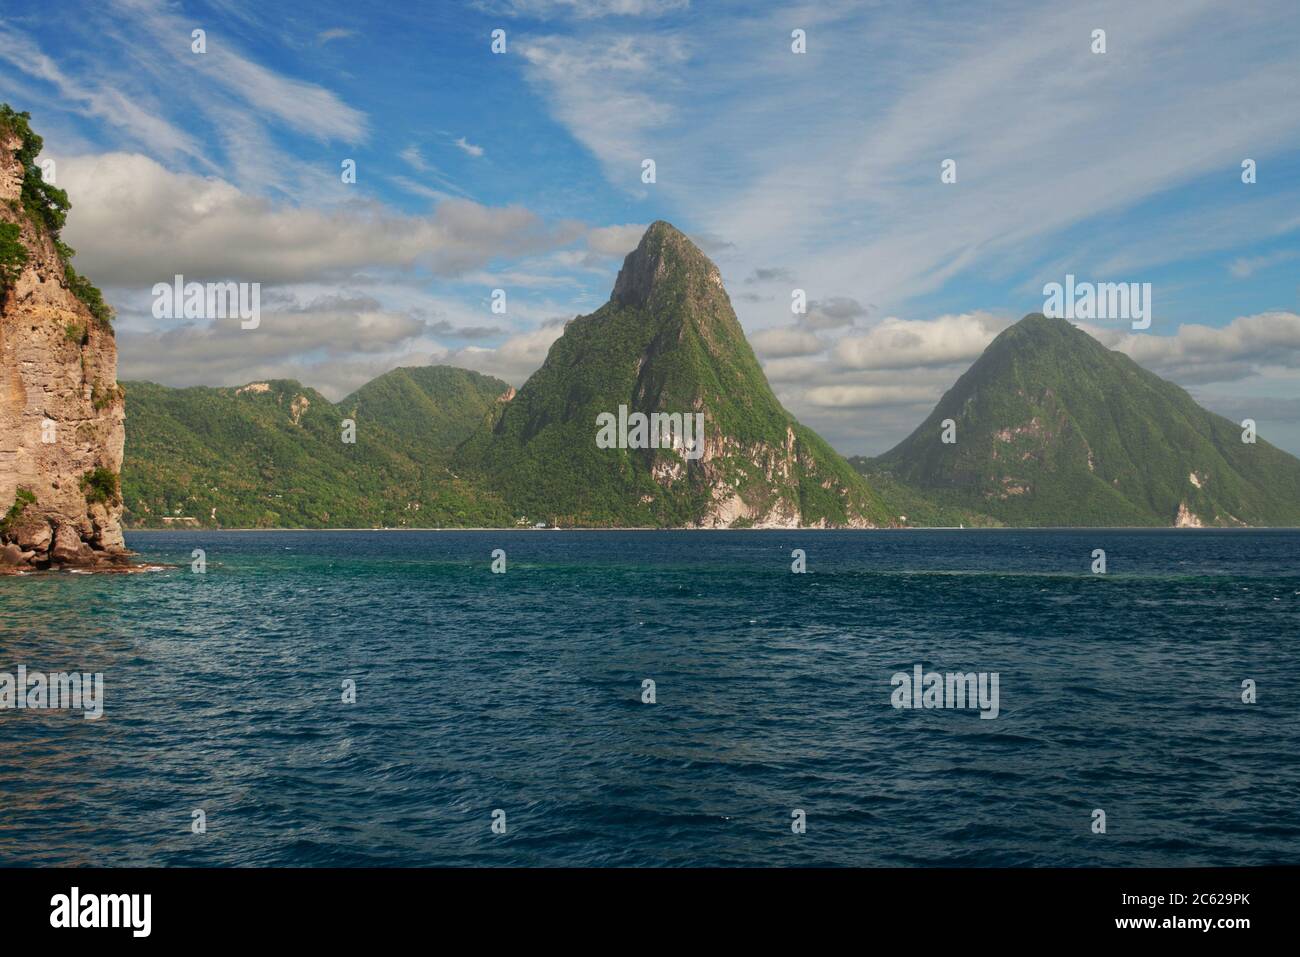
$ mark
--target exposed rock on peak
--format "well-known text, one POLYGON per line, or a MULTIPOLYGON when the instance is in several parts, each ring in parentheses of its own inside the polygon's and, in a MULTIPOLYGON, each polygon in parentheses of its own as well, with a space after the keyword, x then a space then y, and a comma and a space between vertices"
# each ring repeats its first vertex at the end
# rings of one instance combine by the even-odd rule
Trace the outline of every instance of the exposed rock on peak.
POLYGON ((687 236, 666 221, 656 221, 646 231, 636 249, 627 255, 614 285, 611 300, 622 305, 645 307, 656 305, 671 306, 691 298, 703 301, 725 296, 720 271, 687 236))

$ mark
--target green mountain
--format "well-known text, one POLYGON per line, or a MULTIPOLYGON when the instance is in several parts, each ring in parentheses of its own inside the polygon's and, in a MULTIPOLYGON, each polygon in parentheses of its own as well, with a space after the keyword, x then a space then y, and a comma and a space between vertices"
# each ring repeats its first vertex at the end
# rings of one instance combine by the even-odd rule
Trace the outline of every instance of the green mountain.
POLYGON ((382 426, 396 438, 398 449, 414 461, 447 464, 456 448, 493 417, 503 402, 514 396, 514 390, 504 381, 472 371, 446 366, 397 368, 371 381, 337 404, 359 423, 363 421, 382 426))
POLYGON ((666 222, 655 222, 623 264, 609 302, 594 313, 571 320, 541 366, 502 411, 491 428, 475 434, 460 451, 464 466, 523 516, 564 525, 621 526, 860 526, 889 523, 889 513, 865 481, 817 435, 799 424, 777 401, 737 321, 717 268, 687 237, 666 222), (633 414, 703 415, 703 439, 689 458, 684 433, 674 447, 598 448, 598 416, 622 417, 621 406, 631 425, 633 414))
POLYGON ((1111 351, 1067 321, 1034 314, 1003 332, 944 396, 922 425, 895 448, 875 459, 857 460, 855 466, 885 489, 896 489, 944 505, 965 507, 1010 525, 1043 526, 1300 525, 1300 460, 1263 441, 1243 442, 1243 426, 1201 408, 1183 389, 1147 371, 1121 353, 1111 351), (943 443, 944 422, 952 419, 956 442, 943 443))
POLYGON ((1300 525, 1300 461, 1262 440, 1242 442, 1242 426, 1200 408, 1189 395, 1063 321, 1032 315, 999 335, 914 433, 883 457, 845 461, 786 412, 772 393, 733 313, 717 269, 686 237, 666 223, 655 223, 625 262, 607 305, 568 324, 542 366, 517 394, 499 379, 448 367, 394 369, 336 404, 292 380, 276 380, 232 388, 178 388, 127 382, 126 454, 121 481, 127 526, 288 527, 498 527, 541 521, 568 526, 1018 525, 1039 526, 1300 525), (635 414, 679 414, 658 448, 637 441, 635 414), (632 439, 624 447, 596 440, 602 435, 632 439), (343 441, 346 421, 355 422, 355 443, 343 441), (698 444, 686 424, 703 422, 698 444), (941 441, 949 418, 956 442, 941 441))
POLYGON ((170 388, 146 382, 125 383, 128 406, 122 488, 128 526, 200 525, 214 527, 502 526, 514 521, 498 499, 459 478, 449 466, 453 448, 485 420, 494 401, 509 389, 504 382, 457 369, 394 369, 335 406, 317 392, 291 380, 274 380, 233 388, 170 388), (344 420, 355 421, 355 443, 344 442, 344 420))

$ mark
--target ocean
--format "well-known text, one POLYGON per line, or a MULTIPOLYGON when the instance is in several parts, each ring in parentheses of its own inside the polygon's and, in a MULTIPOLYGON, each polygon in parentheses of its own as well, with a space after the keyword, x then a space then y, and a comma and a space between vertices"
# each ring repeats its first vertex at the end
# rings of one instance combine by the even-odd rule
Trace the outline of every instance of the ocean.
POLYGON ((1300 864, 1299 532, 1258 530, 527 531, 134 532, 127 544, 165 570, 145 574, 0 576, 0 671, 103 673, 102 717, 91 721, 75 710, 0 709, 0 865, 1095 866, 1300 864), (909 677, 921 672, 997 674, 998 707, 896 708, 896 673, 909 677), (792 573, 792 550, 803 549, 806 573, 792 573), (1105 550, 1106 574, 1093 574, 1094 549, 1105 550), (505 573, 492 572, 493 550, 505 551, 505 573), (206 571, 192 571, 193 549, 205 551, 206 571), (1255 702, 1243 703, 1243 682, 1254 682, 1255 702))

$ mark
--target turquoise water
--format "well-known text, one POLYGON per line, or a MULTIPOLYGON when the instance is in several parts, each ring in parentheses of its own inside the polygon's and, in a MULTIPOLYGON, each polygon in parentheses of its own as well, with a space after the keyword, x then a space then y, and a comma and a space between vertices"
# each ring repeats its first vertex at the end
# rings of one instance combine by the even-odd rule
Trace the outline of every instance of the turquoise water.
POLYGON ((1300 532, 1110 531, 424 532, 132 533, 128 544, 169 569, 151 574, 0 577, 0 670, 103 672, 104 716, 95 722, 70 712, 0 710, 0 864, 197 865, 1197 865, 1300 863, 1300 770, 1296 648, 1300 622, 1300 532), (892 674, 924 670, 999 673, 1000 713, 991 721, 968 709, 902 710, 891 707, 892 674), (1093 548, 1107 550, 1108 574, 1091 574, 1093 548), (807 551, 807 574, 790 573, 793 548, 807 551), (193 548, 206 550, 207 573, 190 572, 193 548), (1242 704, 1241 681, 1257 682, 1258 703, 1242 704), (490 572, 494 548, 506 550, 507 573, 490 572), (1093 809, 1106 811, 1106 834, 1091 833, 1093 809), (791 832, 792 810, 806 811, 807 833, 791 832), (642 703, 642 680, 655 681, 656 704, 642 703), (341 701, 345 679, 356 681, 356 704, 341 701), (506 833, 491 832, 493 810, 505 811, 506 833), (193 811, 205 812, 207 833, 192 834, 193 811))

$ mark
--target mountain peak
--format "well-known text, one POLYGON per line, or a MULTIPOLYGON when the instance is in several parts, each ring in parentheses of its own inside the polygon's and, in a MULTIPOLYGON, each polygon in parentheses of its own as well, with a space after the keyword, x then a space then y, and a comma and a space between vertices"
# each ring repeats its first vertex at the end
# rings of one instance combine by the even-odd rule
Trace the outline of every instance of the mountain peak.
POLYGON ((1300 517, 1300 462, 1265 442, 1243 439, 1242 426, 1201 408, 1184 389, 1151 373, 1066 320, 1032 313, 1002 332, 941 399, 925 422, 904 441, 876 461, 877 466, 905 483, 1013 525, 1293 525, 1300 517))
POLYGON ((1066 333, 1077 330, 1077 326, 1068 320, 1060 317, 1049 317, 1040 312, 1034 312, 1026 315, 1009 328, 1018 329, 1023 333, 1066 333))
POLYGON ((658 527, 862 527, 889 523, 890 515, 872 488, 818 436, 798 423, 780 404, 749 345, 725 291, 719 270, 690 239, 669 223, 653 222, 623 264, 609 302, 590 315, 573 318, 550 348, 546 360, 491 423, 459 449, 466 472, 503 500, 523 522, 543 519, 565 526, 658 527), (619 433, 610 441, 611 422, 619 433))
POLYGON ((647 307, 667 296, 671 302, 686 298, 700 300, 711 298, 723 289, 720 271, 687 236, 668 222, 660 220, 650 224, 637 247, 625 259, 614 286, 611 301, 630 306, 647 307))
POLYGON ((1008 355, 1033 355, 1058 349, 1075 350, 1105 350, 1099 342, 1066 319, 1049 317, 1037 312, 1028 314, 996 336, 986 352, 989 357, 1008 355))

